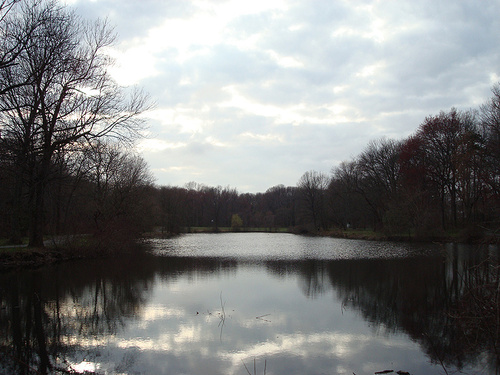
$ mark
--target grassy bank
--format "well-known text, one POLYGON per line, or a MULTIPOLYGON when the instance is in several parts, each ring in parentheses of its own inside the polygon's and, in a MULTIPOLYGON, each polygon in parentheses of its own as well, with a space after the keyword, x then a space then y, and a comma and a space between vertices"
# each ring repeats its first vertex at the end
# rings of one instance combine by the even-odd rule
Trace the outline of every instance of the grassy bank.
POLYGON ((2 248, 0 250, 0 270, 1 272, 22 268, 37 268, 41 266, 47 265, 71 258, 70 256, 62 251, 52 248, 36 248, 16 247, 2 248))
POLYGON ((388 240, 388 237, 382 233, 367 229, 348 229, 344 230, 340 229, 331 229, 333 230, 322 231, 319 235, 326 236, 337 238, 355 239, 370 240, 377 240, 381 241, 384 240, 388 240))
POLYGON ((167 237, 178 234, 191 233, 254 233, 258 232, 273 233, 287 233, 338 238, 379 241, 432 242, 478 243, 499 243, 500 236, 494 234, 490 235, 482 233, 474 233, 467 231, 453 231, 434 233, 425 235, 412 233, 392 233, 390 234, 370 229, 342 229, 336 228, 314 232, 309 228, 301 226, 295 227, 280 227, 276 228, 260 227, 243 227, 239 228, 227 227, 189 227, 181 228, 181 232, 176 234, 164 232, 159 228, 144 235, 146 237, 167 237))
POLYGON ((90 236, 86 235, 80 235, 76 236, 63 236, 46 239, 44 248, 31 248, 24 245, 6 245, 6 240, 0 239, 0 259, 0 272, 9 271, 22 268, 35 268, 60 262, 78 259, 93 258, 118 257, 127 254, 132 254, 143 250, 136 240, 132 238, 115 239, 90 236))
MULTIPOLYGON (((34 268, 67 260, 87 258, 112 257, 131 253, 137 251, 138 245, 134 238, 120 237, 115 236, 97 237, 85 235, 67 236, 55 237, 47 240, 45 248, 28 248, 25 241, 20 245, 9 245, 7 239, 0 239, 0 271, 12 270, 19 268, 34 268)), ((211 227, 183 227, 184 233, 287 233, 324 236, 339 238, 378 241, 452 242, 459 243, 499 243, 500 237, 498 232, 492 232, 485 236, 473 237, 461 232, 451 232, 433 236, 423 237, 417 237, 406 234, 394 234, 390 235, 366 229, 335 229, 313 233, 304 230, 298 227, 294 228, 267 228, 261 227, 241 228, 221 227, 217 228, 211 227)), ((158 229, 152 232, 144 233, 142 238, 165 238, 172 235, 158 229)))
POLYGON ((449 231, 423 235, 417 235, 413 233, 393 233, 389 234, 366 229, 331 229, 333 230, 323 231, 319 234, 336 238, 358 239, 380 241, 394 241, 417 242, 430 242, 453 243, 486 244, 484 243, 497 244, 500 242, 500 236, 495 232, 487 232, 455 231, 449 231))

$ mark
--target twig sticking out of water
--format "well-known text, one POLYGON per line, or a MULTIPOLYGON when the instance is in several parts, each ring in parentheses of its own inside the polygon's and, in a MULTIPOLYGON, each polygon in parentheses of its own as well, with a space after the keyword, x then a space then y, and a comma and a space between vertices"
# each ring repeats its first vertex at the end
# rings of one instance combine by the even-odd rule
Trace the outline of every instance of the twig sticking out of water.
POLYGON ((220 316, 219 314, 220 320, 219 325, 217 325, 221 328, 220 335, 220 341, 222 341, 222 333, 226 317, 225 311, 224 307, 225 303, 223 303, 222 296, 222 290, 220 293, 221 312, 220 316))
POLYGON ((428 338, 428 342, 430 343, 430 346, 435 355, 438 359, 440 363, 440 364, 444 371, 446 375, 450 375, 449 374, 443 362, 439 353, 435 347, 433 343, 433 338, 426 333, 423 333, 423 336, 428 338))
MULTIPOLYGON (((248 369, 246 365, 243 361, 244 360, 241 360, 246 370, 249 375, 252 375, 248 369)), ((255 359, 254 360, 255 362, 255 359)))
POLYGON ((225 320, 225 309, 224 311, 225 301, 223 304, 222 295, 222 290, 220 293, 220 300, 222 313, 221 317, 222 315, 221 319, 225 320))
MULTIPOLYGON (((253 364, 254 364, 253 375, 257 375, 256 368, 256 361, 254 357, 253 364)), ((248 369, 245 363, 241 360, 244 366, 246 371, 247 371, 248 375, 252 375, 252 374, 248 369)), ((267 360, 265 360, 264 365, 264 370, 263 374, 266 375, 267 364, 267 360)))
POLYGON ((271 322, 270 320, 266 319, 263 318, 269 316, 272 314, 263 314, 265 315, 257 316, 256 319, 262 320, 267 322, 271 322))

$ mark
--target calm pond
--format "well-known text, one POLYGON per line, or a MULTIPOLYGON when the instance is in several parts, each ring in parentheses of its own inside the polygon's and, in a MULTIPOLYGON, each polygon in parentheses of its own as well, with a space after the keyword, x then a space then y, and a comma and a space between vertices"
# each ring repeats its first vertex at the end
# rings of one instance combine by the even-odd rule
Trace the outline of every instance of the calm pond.
POLYGON ((464 335, 464 322, 457 318, 471 280, 477 280, 498 256, 498 247, 474 248, 462 245, 415 244, 346 240, 273 233, 186 234, 172 239, 150 240, 144 245, 152 251, 116 259, 69 262, 32 271, 12 272, 0 276, 0 373, 56 373, 66 371, 106 374, 283 374, 371 374, 386 370, 403 371, 412 374, 444 374, 448 373, 497 374, 499 362, 484 332, 464 335))

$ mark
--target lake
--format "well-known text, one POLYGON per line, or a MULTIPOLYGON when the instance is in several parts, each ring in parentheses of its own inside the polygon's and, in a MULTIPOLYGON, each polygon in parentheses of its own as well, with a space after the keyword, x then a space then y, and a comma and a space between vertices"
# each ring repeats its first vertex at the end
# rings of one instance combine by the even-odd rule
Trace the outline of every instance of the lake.
POLYGON ((69 370, 78 373, 117 374, 350 374, 363 375, 386 370, 403 371, 412 374, 443 374, 447 373, 498 374, 499 362, 490 342, 497 343, 496 333, 470 324, 468 299, 473 286, 484 277, 490 281, 500 252, 496 246, 473 247, 464 245, 418 244, 349 240, 276 233, 225 233, 221 234, 190 234, 168 239, 148 240, 141 246, 147 250, 115 259, 81 260, 38 269, 12 272, 0 276, 0 373, 56 373, 69 370))

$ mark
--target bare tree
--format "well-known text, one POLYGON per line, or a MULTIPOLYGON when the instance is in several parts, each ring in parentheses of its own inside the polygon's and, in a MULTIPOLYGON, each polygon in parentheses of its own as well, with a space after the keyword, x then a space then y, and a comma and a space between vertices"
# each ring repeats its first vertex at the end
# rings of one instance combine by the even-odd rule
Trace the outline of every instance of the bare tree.
POLYGON ((186 226, 189 208, 187 202, 188 190, 179 187, 163 186, 158 189, 158 195, 159 223, 161 226, 162 233, 172 234, 180 232, 182 226, 186 226))
POLYGON ((115 36, 106 21, 85 22, 67 8, 54 1, 43 2, 35 0, 24 5, 12 22, 22 27, 43 18, 44 22, 34 29, 22 50, 17 55, 15 64, 9 64, 0 70, 0 87, 11 87, 0 98, 0 125, 1 137, 11 143, 18 167, 23 169, 27 178, 31 211, 29 246, 43 247, 44 215, 44 193, 51 174, 51 166, 55 152, 70 152, 97 139, 111 138, 124 142, 130 141, 137 137, 142 126, 142 121, 138 115, 148 108, 148 98, 142 92, 136 91, 127 97, 124 92, 109 76, 108 69, 112 62, 104 51, 115 41, 115 36))
POLYGON ((379 229, 382 227, 383 219, 388 203, 397 196, 397 192, 399 177, 399 162, 398 164, 400 144, 396 140, 382 138, 376 141, 371 141, 359 156, 356 164, 359 174, 359 180, 357 186, 357 191, 361 194, 368 204, 371 209, 374 216, 374 228, 379 229))
POLYGON ((487 159, 487 165, 484 173, 486 182, 497 197, 500 195, 500 116, 500 83, 498 83, 493 86, 492 91, 493 97, 480 107, 480 116, 483 133, 486 143, 486 151, 485 155, 487 159))
MULTIPOLYGON (((48 12, 43 12, 32 13, 32 17, 19 18, 16 12, 17 8, 24 6, 25 7, 38 5, 42 0, 34 0, 28 3, 21 0, 0 0, 0 70, 18 65, 18 58, 26 49, 37 29, 43 25, 47 20, 48 12)), ((18 79, 14 81, 4 80, 0 80, 0 96, 12 89, 28 84, 33 77, 29 76, 25 76, 23 80, 18 79)))
POLYGON ((373 221, 368 213, 372 211, 361 194, 360 187, 361 173, 357 160, 342 162, 337 166, 332 169, 332 178, 329 187, 329 203, 333 220, 338 226, 344 229, 351 226, 359 228, 371 225, 373 221))
MULTIPOLYGON (((436 116, 428 116, 420 126, 416 134, 420 139, 425 150, 424 158, 425 172, 429 176, 429 181, 435 189, 436 195, 440 197, 441 217, 443 229, 450 227, 457 227, 461 201, 460 196, 464 183, 463 178, 467 178, 467 186, 479 185, 473 181, 477 179, 480 168, 476 161, 476 155, 480 148, 478 141, 478 134, 474 114, 469 112, 461 112, 453 108, 448 112, 441 112, 436 116)), ((472 202, 477 198, 472 198, 472 202)))
MULTIPOLYGON (((9 14, 17 3, 20 1, 18 0, 0 0, 0 35, 3 42, 7 41, 7 37, 11 31, 11 26, 8 21, 9 14)), ((2 42, 0 52, 0 69, 9 65, 13 63, 20 50, 22 49, 22 45, 11 45, 3 43, 2 42)), ((4 90, 0 90, 0 94, 1 92, 4 90)))
POLYGON ((283 185, 277 185, 268 189, 263 196, 263 199, 266 204, 267 208, 271 211, 274 216, 275 221, 274 224, 278 227, 291 227, 295 225, 294 216, 294 199, 295 187, 286 187, 283 185))
POLYGON ((325 193, 329 184, 329 179, 327 175, 323 173, 315 171, 309 171, 304 173, 297 183, 302 204, 303 214, 303 218, 314 225, 314 230, 318 230, 321 228, 326 229, 326 218, 325 193))
POLYGON ((92 196, 93 218, 97 234, 104 234, 108 237, 113 233, 116 240, 118 234, 122 237, 130 235, 145 228, 141 228, 141 222, 145 223, 146 221, 142 212, 145 205, 144 190, 153 185, 153 178, 150 174, 146 163, 140 156, 125 152, 115 145, 108 145, 97 141, 87 152, 86 162, 88 163, 86 180, 91 182, 93 192, 92 196))

